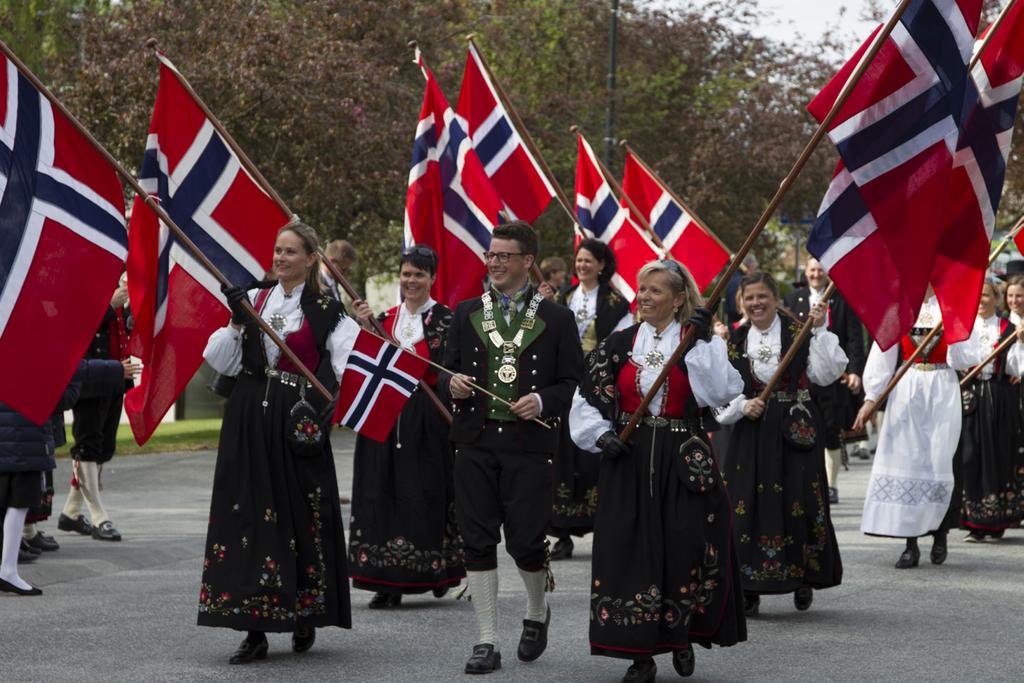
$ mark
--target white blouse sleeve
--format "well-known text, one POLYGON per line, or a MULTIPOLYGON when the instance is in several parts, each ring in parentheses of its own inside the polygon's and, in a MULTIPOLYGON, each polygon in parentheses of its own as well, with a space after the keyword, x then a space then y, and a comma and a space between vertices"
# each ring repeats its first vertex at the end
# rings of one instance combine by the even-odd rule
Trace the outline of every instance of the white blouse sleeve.
POLYGON ((204 360, 218 373, 229 376, 237 376, 242 370, 242 335, 241 330, 237 330, 229 325, 215 331, 210 337, 203 353, 204 360))
POLYGON ((721 338, 713 336, 710 342, 699 340, 686 355, 685 359, 690 386, 699 406, 704 407, 714 407, 725 406, 743 391, 743 381, 739 373, 729 360, 727 346, 721 338))
POLYGON ((1007 353, 1007 364, 1006 366, 1008 374, 1019 377, 1024 373, 1024 344, 1018 341, 1012 344, 1007 353))
POLYGON ((348 357, 354 345, 360 330, 359 326, 352 317, 344 316, 329 336, 327 342, 327 347, 330 352, 331 365, 339 382, 344 372, 348 357))
POLYGON ((832 332, 822 327, 813 329, 809 349, 807 376, 811 383, 820 386, 828 386, 840 378, 845 370, 848 363, 848 358, 841 346, 838 337, 832 332))
POLYGON ((947 364, 957 371, 965 371, 976 365, 980 364, 991 351, 986 352, 983 348, 970 337, 967 340, 950 345, 947 351, 947 364))
POLYGON ((895 344, 886 351, 882 352, 877 343, 872 343, 865 366, 862 380, 865 393, 865 400, 876 401, 894 375, 899 355, 899 345, 895 344))
POLYGON ((737 423, 744 417, 743 409, 748 400, 745 395, 741 394, 730 401, 728 405, 723 408, 714 409, 715 417, 717 422, 722 425, 729 425, 737 423))
POLYGON ((598 438, 613 427, 610 421, 604 419, 598 410, 584 399, 577 389, 574 395, 569 414, 569 423, 570 435, 573 441, 580 449, 595 453, 601 450, 595 445, 598 438))
POLYGON ((616 325, 613 331, 620 331, 626 329, 634 324, 635 324, 634 318, 632 313, 627 312, 620 320, 616 325))

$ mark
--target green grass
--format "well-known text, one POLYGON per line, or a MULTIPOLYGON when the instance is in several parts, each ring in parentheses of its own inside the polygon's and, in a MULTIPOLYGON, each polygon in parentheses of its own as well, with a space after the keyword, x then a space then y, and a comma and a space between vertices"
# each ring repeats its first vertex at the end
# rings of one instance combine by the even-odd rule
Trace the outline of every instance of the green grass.
MULTIPOLYGON (((140 447, 136 443, 129 426, 125 424, 119 425, 116 443, 116 454, 121 455, 133 455, 174 451, 188 451, 217 448, 222 419, 214 419, 195 419, 163 424, 159 426, 146 444, 140 447)), ((66 428, 68 442, 64 447, 57 449, 57 457, 67 457, 73 442, 70 423, 66 428)))

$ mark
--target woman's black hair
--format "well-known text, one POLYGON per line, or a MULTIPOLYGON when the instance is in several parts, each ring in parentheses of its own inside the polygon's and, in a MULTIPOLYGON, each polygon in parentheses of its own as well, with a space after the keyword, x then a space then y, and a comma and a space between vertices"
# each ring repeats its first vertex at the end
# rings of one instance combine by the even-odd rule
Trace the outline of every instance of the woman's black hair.
MULTIPOLYGON (((606 243, 594 238, 587 238, 580 243, 577 249, 577 255, 580 249, 585 249, 592 254, 596 260, 603 263, 604 265, 598 277, 599 283, 604 284, 608 283, 616 272, 616 260, 613 252, 606 243)), ((575 276, 575 263, 573 266, 573 273, 575 276)))
POLYGON ((432 275, 436 275, 438 260, 437 254, 428 246, 424 245, 417 245, 409 248, 404 251, 400 259, 400 266, 408 263, 421 270, 428 272, 432 275))

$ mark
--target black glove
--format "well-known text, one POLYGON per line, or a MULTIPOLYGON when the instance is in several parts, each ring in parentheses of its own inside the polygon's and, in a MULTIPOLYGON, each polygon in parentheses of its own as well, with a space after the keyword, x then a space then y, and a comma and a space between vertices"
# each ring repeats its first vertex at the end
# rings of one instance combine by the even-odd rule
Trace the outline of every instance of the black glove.
POLYGON ((709 341, 711 337, 712 315, 708 309, 703 307, 697 307, 686 322, 695 329, 695 340, 709 341))
POLYGON ((247 299, 246 291, 240 287, 222 285, 221 290, 225 297, 232 314, 231 319, 232 323, 240 325, 244 324, 250 317, 243 306, 242 302, 247 299))
POLYGON ((597 439, 596 445, 601 448, 601 457, 613 459, 624 455, 628 455, 630 451, 629 446, 619 439, 617 433, 612 430, 608 430, 597 439))

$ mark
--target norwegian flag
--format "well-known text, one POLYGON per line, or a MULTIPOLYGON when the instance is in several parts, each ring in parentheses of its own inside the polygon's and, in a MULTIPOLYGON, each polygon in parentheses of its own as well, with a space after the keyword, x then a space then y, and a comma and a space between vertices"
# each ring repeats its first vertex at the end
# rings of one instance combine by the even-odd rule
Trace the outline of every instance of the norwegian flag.
POLYGON ((0 400, 39 425, 50 417, 106 311, 123 269, 127 246, 123 192, 115 170, 8 58, 0 53, 0 357, 5 358, 0 400))
MULTIPOLYGON (((937 264, 943 267, 942 253, 973 267, 963 259, 988 246, 983 233, 950 222, 950 192, 963 114, 975 93, 966 70, 980 16, 982 0, 917 0, 911 3, 830 127, 829 136, 839 151, 841 162, 824 199, 807 248, 822 264, 883 350, 897 342, 912 327, 937 264), (954 243, 963 255, 958 257, 946 251, 954 243)), ((943 310, 944 323, 950 342, 968 338, 976 313, 979 291, 958 292, 939 286, 935 289, 943 310)), ((873 41, 874 33, 808 107, 819 121, 827 115, 843 86, 873 41)))
POLYGON ((665 246, 666 250, 690 272, 701 290, 706 288, 729 260, 731 254, 699 221, 685 206, 674 200, 662 183, 631 150, 627 150, 622 187, 625 195, 629 197, 665 246))
POLYGON ((575 208, 578 220, 588 237, 595 237, 608 244, 615 255, 618 269, 611 281, 622 295, 632 303, 636 295, 636 276, 640 269, 649 262, 661 258, 658 249, 646 234, 631 219, 628 210, 621 206, 601 171, 592 148, 582 135, 577 133, 578 145, 575 191, 575 208))
POLYGON ((423 244, 432 247, 439 257, 437 277, 432 290, 433 298, 451 307, 463 300, 480 293, 486 272, 483 254, 490 246, 491 234, 498 221, 503 205, 463 129, 447 102, 432 73, 417 49, 416 60, 426 79, 425 95, 417 127, 407 193, 405 224, 405 241, 406 245, 423 244))
POLYGON ((502 103, 474 44, 470 43, 460 94, 456 107, 456 114, 463 128, 470 136, 475 152, 503 202, 506 215, 510 218, 533 223, 543 212, 554 196, 554 191, 537 162, 526 148, 502 103))
MULTIPOLYGON (((175 75, 174 65, 161 56, 160 82, 139 180, 183 231, 232 283, 241 286, 262 278, 270 266, 277 233, 290 219, 242 168, 240 162, 175 75)), ((226 323, 228 310, 217 280, 179 244, 151 210, 136 196, 130 223, 129 290, 135 325, 130 351, 143 360, 144 368, 140 384, 126 394, 125 407, 135 438, 141 444, 146 441, 199 367, 208 336, 226 323)))
POLYGON ((334 421, 378 442, 386 441, 404 405, 426 373, 428 366, 424 360, 362 329, 349 356, 341 382, 334 421))

